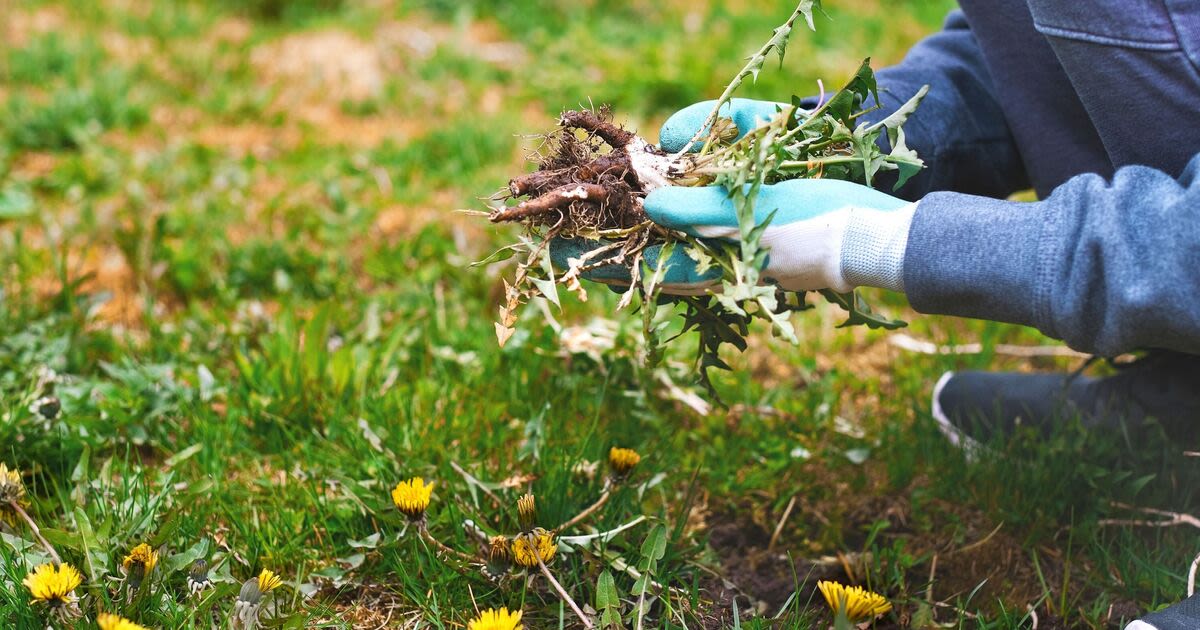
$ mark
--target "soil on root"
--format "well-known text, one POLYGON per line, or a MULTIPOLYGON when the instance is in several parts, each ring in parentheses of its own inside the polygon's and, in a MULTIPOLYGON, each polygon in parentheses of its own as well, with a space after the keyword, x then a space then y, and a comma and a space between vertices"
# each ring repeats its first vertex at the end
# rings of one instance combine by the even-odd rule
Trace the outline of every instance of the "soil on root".
POLYGON ((637 136, 613 123, 608 108, 601 108, 600 112, 570 111, 561 114, 559 130, 545 137, 535 156, 539 170, 511 180, 505 196, 511 198, 528 197, 524 202, 493 211, 489 218, 494 222, 519 222, 550 227, 556 235, 570 236, 597 230, 622 230, 645 224, 647 220, 641 201, 647 192, 631 164, 628 150, 637 136))

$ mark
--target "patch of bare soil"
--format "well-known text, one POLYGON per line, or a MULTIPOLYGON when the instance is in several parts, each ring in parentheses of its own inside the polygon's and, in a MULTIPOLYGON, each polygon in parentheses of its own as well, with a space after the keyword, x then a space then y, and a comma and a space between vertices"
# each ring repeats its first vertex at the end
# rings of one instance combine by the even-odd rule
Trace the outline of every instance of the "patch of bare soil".
MULTIPOLYGON (((101 35, 101 44, 108 55, 123 65, 133 65, 152 61, 158 57, 156 43, 149 36, 132 36, 115 30, 105 29, 101 35)), ((156 66, 160 71, 164 70, 169 71, 169 66, 164 63, 160 63, 156 66)))
MULTIPOLYGON (((956 603, 970 599, 969 616, 978 610, 995 612, 1001 601, 1008 611, 1022 611, 1041 600, 1044 592, 1031 552, 1013 535, 975 509, 940 501, 923 504, 916 516, 908 496, 871 496, 849 492, 837 493, 838 499, 798 508, 780 534, 771 548, 772 526, 759 520, 779 521, 781 515, 763 514, 755 518, 752 505, 715 514, 708 519, 709 544, 719 558, 721 579, 713 579, 705 586, 717 609, 730 609, 729 601, 740 594, 739 607, 745 611, 747 599, 763 611, 774 615, 795 591, 800 601, 822 606, 822 597, 815 587, 819 580, 835 580, 850 584, 865 584, 868 566, 888 559, 873 559, 861 549, 871 524, 886 520, 888 526, 879 533, 875 548, 888 548, 894 541, 903 540, 906 555, 923 560, 906 569, 905 581, 912 593, 887 593, 895 608, 894 616, 873 626, 880 630, 911 627, 918 610, 931 604, 936 621, 957 620, 956 603), (811 541, 821 539, 821 527, 835 527, 844 538, 841 548, 822 549, 811 541), (914 516, 925 525, 914 526, 914 516)), ((1042 575, 1052 591, 1062 587, 1064 562, 1058 551, 1042 546, 1036 550, 1042 575)), ((1116 602, 1109 614, 1108 627, 1118 628, 1138 612, 1132 602, 1116 602)), ((1042 606, 1038 607, 1040 629, 1087 627, 1068 624, 1042 606)), ((1072 598, 1082 594, 1082 602, 1090 599, 1083 584, 1069 583, 1072 598)), ((1077 575, 1089 572, 1074 559, 1077 575)))
POLYGON ((249 155, 265 160, 296 147, 299 143, 299 134, 295 128, 285 127, 275 127, 257 124, 226 124, 216 123, 199 126, 190 135, 190 139, 196 144, 213 149, 217 149, 238 157, 249 155))
POLYGON ((346 32, 331 29, 314 32, 297 33, 256 47, 250 54, 250 63, 264 79, 280 88, 280 99, 290 102, 302 102, 314 97, 333 102, 365 102, 382 94, 386 74, 377 48, 346 32))
MULTIPOLYGON (((442 47, 450 46, 458 53, 504 67, 517 67, 528 59, 523 46, 506 40, 501 30, 492 22, 473 21, 460 29, 417 17, 383 23, 366 39, 335 29, 298 33, 257 46, 249 54, 250 62, 263 83, 275 90, 272 109, 313 130, 313 139, 320 143, 371 147, 387 139, 406 141, 420 134, 429 122, 410 113, 348 114, 345 106, 366 105, 384 96, 388 77, 402 75, 442 47)), ((452 81, 435 89, 414 79, 405 88, 417 101, 428 101, 453 112, 470 106, 485 113, 499 111, 504 93, 499 88, 487 91, 480 100, 470 97, 452 81)))
POLYGON ((51 152, 35 151, 24 151, 16 154, 12 164, 12 172, 23 179, 36 179, 49 175, 59 163, 59 156, 51 152))
POLYGON ((509 40, 496 22, 476 20, 460 27, 420 17, 410 17, 383 25, 376 32, 376 44, 387 58, 399 63, 389 65, 399 65, 408 60, 424 60, 429 58, 442 46, 451 46, 456 52, 502 68, 513 69, 518 68, 529 60, 529 54, 521 44, 509 40))
POLYGON ((253 24, 249 19, 233 16, 227 16, 217 21, 209 33, 209 38, 212 43, 217 44, 240 45, 249 39, 253 32, 253 24))
MULTIPOLYGON (((101 296, 105 298, 94 314, 95 325, 102 327, 116 326, 126 331, 141 330, 144 302, 134 274, 121 251, 114 244, 92 246, 80 251, 73 250, 68 253, 67 266, 70 280, 79 282, 76 290, 83 293, 101 296)), ((33 288, 41 296, 48 298, 63 292, 63 285, 57 274, 49 269, 47 274, 35 280, 33 288)))
POLYGON ((23 47, 34 37, 41 34, 63 29, 68 21, 66 12, 61 7, 43 7, 30 11, 14 9, 16 2, 6 0, 0 3, 0 31, 3 35, 2 40, 7 48, 18 48, 23 47))
POLYGON ((800 590, 802 602, 815 595, 819 602, 821 596, 816 591, 816 583, 821 580, 848 581, 855 559, 850 557, 822 556, 807 558, 812 553, 808 550, 797 553, 782 544, 770 547, 771 532, 753 521, 730 513, 713 515, 709 531, 709 543, 720 558, 724 577, 734 586, 719 584, 718 602, 721 595, 730 596, 735 593, 740 593, 752 600, 753 606, 764 613, 775 614, 794 592, 800 590))

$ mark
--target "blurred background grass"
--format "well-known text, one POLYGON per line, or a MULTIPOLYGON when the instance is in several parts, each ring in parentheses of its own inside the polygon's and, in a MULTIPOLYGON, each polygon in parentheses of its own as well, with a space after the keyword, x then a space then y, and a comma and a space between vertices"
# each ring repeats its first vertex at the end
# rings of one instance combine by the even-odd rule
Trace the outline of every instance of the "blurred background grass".
MULTIPOLYGON (((531 134, 546 131, 561 109, 609 102, 623 123, 650 136, 675 109, 714 96, 793 6, 781 1, 406 1, 9 2, 0 6, 0 459, 23 469, 33 497, 32 513, 91 582, 89 610, 114 608, 152 627, 203 627, 229 607, 236 583, 267 566, 285 574, 291 622, 370 627, 461 627, 476 605, 524 607, 529 628, 557 626, 563 609, 543 588, 498 587, 478 574, 461 576, 436 559, 389 508, 388 488, 409 475, 438 480, 430 526, 455 547, 470 549, 462 518, 502 531, 516 526, 510 502, 524 488, 537 492, 548 523, 594 500, 602 482, 577 472, 616 443, 645 455, 638 477, 592 523, 603 530, 644 514, 671 525, 671 544, 659 577, 689 593, 654 609, 655 627, 731 625, 733 596, 713 576, 729 578, 750 627, 809 624, 811 559, 841 552, 863 560, 855 576, 897 603, 888 624, 919 627, 931 616, 968 627, 1027 628, 1027 605, 1067 627, 1111 627, 1136 610, 1177 599, 1192 550, 1184 533, 1098 527, 1112 499, 1182 509, 1196 502, 1193 471, 1166 448, 1134 457, 1067 432, 1054 440, 1023 439, 970 463, 942 443, 928 419, 928 389, 945 368, 1066 369, 1072 360, 998 358, 993 344, 1049 342, 1019 327, 915 316, 898 296, 871 296, 913 323, 907 333, 939 343, 981 341, 981 355, 925 356, 896 350, 883 332, 835 329, 839 314, 822 307, 801 316, 799 348, 761 336, 717 383, 730 407, 700 413, 637 368, 636 324, 603 290, 547 320, 534 308, 506 349, 497 349, 491 327, 506 267, 468 267, 516 236, 455 209, 483 209, 480 200, 525 169, 531 134), (122 601, 105 585, 126 550, 146 539, 177 560, 164 564, 160 597, 122 601), (201 554, 217 565, 218 595, 200 605, 181 597, 186 561, 201 554), (500 507, 474 489, 451 463, 504 486, 500 507), (983 540, 967 561, 947 561, 934 576, 933 559, 983 540), (62 412, 47 420, 31 403, 50 394, 61 400, 62 412)), ((815 33, 797 32, 782 69, 770 69, 742 95, 780 100, 838 84, 866 55, 886 66, 938 25, 953 3, 942 0, 829 0, 815 33)), ((41 627, 19 579, 39 555, 12 529, 0 545, 0 626, 41 627)), ((559 578, 584 603, 592 599, 601 558, 577 552, 559 560, 559 578)), ((644 528, 612 541, 609 550, 636 559, 644 528)))

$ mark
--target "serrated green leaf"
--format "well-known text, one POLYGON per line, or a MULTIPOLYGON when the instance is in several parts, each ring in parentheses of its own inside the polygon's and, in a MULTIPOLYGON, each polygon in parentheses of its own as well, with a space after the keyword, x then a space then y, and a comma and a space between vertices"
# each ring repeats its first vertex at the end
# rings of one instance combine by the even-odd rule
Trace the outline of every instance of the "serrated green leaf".
POLYGON ((894 143, 895 139, 892 133, 900 128, 916 110, 928 92, 930 87, 927 83, 921 87, 917 93, 893 112, 883 119, 871 126, 872 129, 882 127, 887 128, 889 137, 894 143))

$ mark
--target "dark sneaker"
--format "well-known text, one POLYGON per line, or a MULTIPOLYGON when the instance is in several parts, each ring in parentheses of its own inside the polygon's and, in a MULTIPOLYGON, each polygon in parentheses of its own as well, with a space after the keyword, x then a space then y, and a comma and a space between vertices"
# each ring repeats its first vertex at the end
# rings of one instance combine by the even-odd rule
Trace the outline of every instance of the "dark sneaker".
POLYGON ((1140 619, 1132 622, 1126 626, 1124 630, 1195 630, 1200 629, 1200 592, 1183 601, 1158 612, 1152 613, 1144 616, 1140 619))
POLYGON ((1125 427, 1137 427, 1152 418, 1160 423, 1168 434, 1186 440, 1188 447, 1195 446, 1200 426, 1200 356, 1177 353, 1157 352, 1122 368, 1113 376, 1097 378, 1074 374, 1042 374, 967 372, 944 374, 934 388, 932 410, 942 432, 955 444, 969 449, 998 436, 1010 435, 1019 427, 1028 427, 1047 434, 1059 423, 1077 419, 1089 430, 1119 430, 1125 427))

